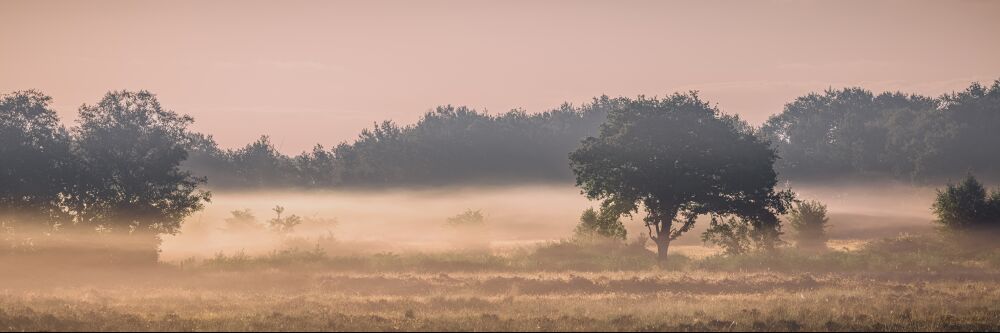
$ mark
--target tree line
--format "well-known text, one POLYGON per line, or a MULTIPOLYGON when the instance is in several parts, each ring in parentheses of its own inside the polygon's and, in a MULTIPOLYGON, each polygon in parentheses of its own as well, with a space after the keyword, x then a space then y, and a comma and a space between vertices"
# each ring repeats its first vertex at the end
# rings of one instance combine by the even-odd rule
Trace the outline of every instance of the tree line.
MULTIPOLYGON (((781 232, 779 217, 792 207, 793 193, 775 187, 779 177, 883 176, 912 179, 931 179, 969 172, 996 176, 1000 135, 1000 80, 987 87, 975 84, 963 91, 934 98, 896 93, 875 94, 856 87, 800 97, 758 129, 689 93, 650 98, 601 97, 579 107, 567 104, 549 112, 530 114, 520 110, 494 115, 463 107, 444 106, 427 113, 414 125, 400 126, 387 120, 361 132, 357 140, 327 150, 320 146, 292 158, 278 152, 266 137, 237 150, 221 150, 210 136, 188 130, 193 118, 163 108, 152 92, 111 91, 95 104, 80 107, 78 121, 70 129, 61 124, 48 96, 33 90, 0 95, 0 229, 9 230, 23 220, 49 231, 73 229, 89 232, 144 235, 157 245, 158 235, 177 233, 184 218, 203 207, 211 195, 202 188, 210 179, 216 187, 274 187, 397 186, 574 179, 589 198, 602 201, 601 212, 591 212, 586 230, 617 232, 617 227, 604 228, 609 221, 644 210, 646 225, 664 260, 671 241, 692 228, 698 216, 710 216, 718 236, 746 230, 757 244, 774 245, 781 232)), ((982 206, 994 211, 995 193, 982 206)))
POLYGON ((281 155, 266 135, 242 148, 228 150, 220 149, 210 136, 195 134, 190 158, 184 166, 196 174, 207 176, 211 186, 221 188, 264 188, 283 187, 320 188, 340 186, 355 187, 380 187, 430 185, 569 181, 573 178, 566 157, 584 138, 596 132, 611 106, 621 103, 626 99, 602 97, 580 107, 566 104, 555 110, 534 114, 519 110, 498 114, 492 114, 462 106, 440 106, 422 116, 416 124, 403 126, 390 121, 383 121, 363 130, 353 142, 343 142, 329 149, 317 144, 311 151, 294 156, 281 155))
POLYGON ((896 92, 876 94, 860 88, 833 90, 803 96, 786 105, 783 112, 771 117, 760 130, 777 150, 780 157, 776 167, 783 177, 791 179, 829 179, 833 177, 888 178, 921 183, 948 180, 958 175, 971 172, 990 179, 1000 179, 1000 118, 1000 79, 987 86, 974 83, 962 91, 943 95, 937 98, 896 92))
MULTIPOLYGON (((493 114, 464 107, 442 106, 428 112, 415 124, 402 126, 391 121, 383 121, 363 130, 355 140, 341 143, 328 149, 320 145, 295 157, 281 154, 266 136, 239 149, 220 149, 209 135, 193 134, 189 160, 183 166, 197 175, 208 177, 210 186, 218 188, 292 187, 321 188, 340 186, 404 186, 487 183, 572 182, 573 176, 566 159, 584 138, 597 135, 610 110, 633 100, 603 96, 579 106, 565 104, 556 109, 531 115, 521 110, 493 114)), ((936 97, 892 92, 877 94, 861 88, 848 88, 808 94, 788 103, 781 112, 769 118, 759 129, 759 134, 777 150, 776 169, 783 179, 802 180, 829 180, 833 178, 891 179, 919 183, 937 183, 970 171, 987 179, 1000 179, 1000 155, 997 151, 1000 136, 1000 80, 988 86, 973 83, 965 90, 936 97)))

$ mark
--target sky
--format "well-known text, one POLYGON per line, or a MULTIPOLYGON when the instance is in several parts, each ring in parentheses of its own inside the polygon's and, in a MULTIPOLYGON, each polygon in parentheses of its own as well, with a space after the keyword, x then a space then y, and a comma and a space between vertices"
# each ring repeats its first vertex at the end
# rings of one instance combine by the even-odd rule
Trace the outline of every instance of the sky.
POLYGON ((659 96, 692 89, 724 111, 759 124, 798 96, 831 88, 860 86, 876 91, 905 91, 935 96, 967 87, 973 81, 986 83, 1000 78, 1000 1, 302 1, 0 1, 0 93, 33 88, 49 94, 64 122, 71 126, 80 105, 96 103, 108 90, 150 90, 166 108, 195 117, 193 129, 212 134, 223 148, 239 147, 266 133, 283 153, 298 153, 320 143, 328 147, 357 136, 361 129, 386 118, 407 125, 437 105, 465 105, 497 114, 518 107, 534 113, 555 108, 564 102, 580 105, 597 96, 659 96))

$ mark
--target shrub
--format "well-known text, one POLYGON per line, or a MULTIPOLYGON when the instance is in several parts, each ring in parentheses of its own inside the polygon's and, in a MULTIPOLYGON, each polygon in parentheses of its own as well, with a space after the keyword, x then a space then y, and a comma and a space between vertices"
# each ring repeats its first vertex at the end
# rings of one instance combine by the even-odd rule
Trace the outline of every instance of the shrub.
POLYGON ((231 217, 224 220, 225 224, 225 230, 233 232, 240 232, 257 231, 262 229, 265 227, 257 222, 256 218, 250 209, 244 209, 242 210, 237 210, 231 211, 231 217))
POLYGON ((795 203, 789 214, 789 224, 795 232, 796 245, 801 248, 825 248, 827 240, 826 229, 829 220, 827 216, 827 207, 823 204, 817 201, 801 201, 795 203))
POLYGON ((294 228, 298 225, 302 223, 302 218, 296 215, 292 215, 282 218, 281 214, 285 211, 284 207, 280 206, 271 209, 276 213, 276 217, 268 221, 270 226, 273 231, 283 234, 288 234, 294 231, 294 228))
POLYGON ((485 224, 485 215, 479 210, 475 210, 469 209, 464 212, 446 219, 446 225, 454 227, 481 226, 485 224))
POLYGON ((937 217, 936 221, 949 230, 962 232, 987 230, 995 232, 1000 226, 1000 190, 995 190, 988 194, 983 185, 970 174, 962 182, 956 185, 950 183, 945 190, 938 190, 936 199, 933 205, 933 210, 937 217))
POLYGON ((726 255, 740 255, 759 250, 773 250, 780 241, 777 236, 781 234, 776 227, 758 223, 731 216, 727 217, 712 214, 709 227, 702 235, 702 241, 706 243, 721 247, 726 255))
POLYGON ((741 255, 749 252, 753 248, 752 235, 752 227, 748 224, 733 218, 727 218, 713 217, 709 227, 702 235, 702 242, 713 244, 722 248, 725 254, 730 255, 741 255))
POLYGON ((588 208, 580 217, 580 222, 577 226, 574 232, 575 238, 581 240, 589 240, 603 238, 609 239, 626 240, 626 231, 624 226, 616 215, 608 213, 604 210, 596 211, 592 208, 588 208))

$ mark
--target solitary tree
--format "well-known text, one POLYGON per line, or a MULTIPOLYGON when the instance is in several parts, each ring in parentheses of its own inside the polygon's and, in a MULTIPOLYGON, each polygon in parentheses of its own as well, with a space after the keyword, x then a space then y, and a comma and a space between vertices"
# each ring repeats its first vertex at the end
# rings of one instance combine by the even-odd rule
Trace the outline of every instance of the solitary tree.
POLYGON ((580 148, 569 155, 578 184, 589 198, 603 200, 602 209, 619 214, 632 214, 642 207, 646 213, 644 220, 652 239, 657 245, 659 259, 665 262, 670 242, 692 228, 698 216, 708 214, 740 217, 775 241, 780 231, 776 215, 784 213, 791 199, 790 191, 775 192, 776 176, 773 166, 776 156, 766 141, 759 138, 751 127, 736 117, 727 115, 699 99, 696 93, 672 95, 663 99, 642 97, 617 104, 609 112, 607 121, 602 125, 599 136, 585 139, 580 148))
POLYGON ((968 175, 960 184, 949 184, 945 190, 939 190, 935 201, 933 205, 933 209, 938 218, 937 222, 952 231, 995 231, 1000 229, 1000 189, 988 193, 982 184, 971 175, 968 175))
POLYGON ((827 216, 827 207, 823 204, 817 201, 802 201, 796 203, 789 213, 789 224, 795 232, 796 245, 801 248, 825 248, 827 240, 826 229, 829 219, 827 216))
POLYGON ((135 92, 121 91, 109 93, 95 105, 85 105, 80 108, 78 125, 74 130, 76 152, 84 165, 86 178, 72 194, 75 204, 73 208, 80 222, 111 232, 144 235, 152 247, 154 259, 159 234, 176 234, 184 218, 203 207, 203 203, 209 200, 209 193, 198 188, 205 180, 193 176, 179 167, 187 157, 189 138, 187 126, 193 122, 192 118, 163 109, 153 94, 145 91, 135 92))

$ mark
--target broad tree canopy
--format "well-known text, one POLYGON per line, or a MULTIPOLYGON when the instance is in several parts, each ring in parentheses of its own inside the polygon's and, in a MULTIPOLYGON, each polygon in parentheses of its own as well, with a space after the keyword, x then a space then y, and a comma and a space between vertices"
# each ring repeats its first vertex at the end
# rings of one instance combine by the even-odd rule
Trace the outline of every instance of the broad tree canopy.
POLYGON ((174 233, 179 229, 182 219, 202 207, 210 195, 197 187, 205 181, 181 170, 180 165, 187 157, 190 140, 186 127, 193 122, 192 118, 163 109, 153 94, 145 91, 135 92, 122 91, 108 93, 98 104, 81 106, 79 125, 75 128, 76 148, 85 166, 89 184, 83 192, 78 194, 80 216, 84 221, 115 231, 133 232, 174 233))
POLYGON ((607 122, 601 128, 599 136, 585 139, 581 147, 570 155, 573 170, 577 177, 577 183, 589 198, 603 200, 604 208, 624 214, 636 213, 642 206, 647 214, 645 221, 650 230, 650 236, 658 244, 661 259, 665 259, 669 242, 691 228, 699 215, 710 214, 736 216, 763 230, 770 230, 776 238, 778 231, 778 214, 784 213, 791 198, 791 192, 775 192, 776 174, 773 168, 776 155, 767 142, 756 135, 754 129, 737 117, 723 114, 693 93, 675 94, 662 99, 642 97, 621 103, 609 111, 607 122))
POLYGON ((41 221, 55 221, 56 215, 63 215, 59 205, 63 192, 74 173, 72 159, 69 153, 70 141, 68 133, 60 124, 56 113, 49 105, 52 98, 36 91, 20 91, 9 94, 0 95, 0 154, 0 214, 30 215, 31 218, 41 218, 41 221))

